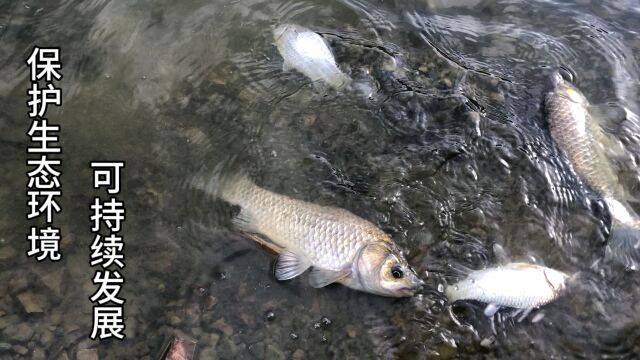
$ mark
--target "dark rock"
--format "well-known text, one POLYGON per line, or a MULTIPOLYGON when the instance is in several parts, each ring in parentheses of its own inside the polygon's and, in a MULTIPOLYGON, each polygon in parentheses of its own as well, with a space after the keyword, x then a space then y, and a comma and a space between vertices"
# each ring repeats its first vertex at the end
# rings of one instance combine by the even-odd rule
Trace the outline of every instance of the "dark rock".
POLYGON ((265 355, 265 345, 263 342, 259 342, 249 346, 249 353, 258 359, 263 359, 265 355))
POLYGON ((283 352, 279 348, 274 345, 271 344, 267 346, 265 355, 265 359, 268 360, 283 360, 286 358, 283 352))
POLYGON ((12 347, 13 351, 17 353, 18 354, 22 355, 26 355, 29 351, 29 349, 21 345, 16 345, 12 347))
POLYGON ((36 348, 33 352, 32 357, 33 360, 45 360, 46 358, 45 352, 44 350, 40 348, 36 348))
POLYGON ((0 317, 0 330, 1 330, 8 327, 8 326, 13 325, 20 323, 20 318, 16 315, 10 315, 6 316, 0 317))
POLYGON ((5 329, 3 333, 8 339, 20 342, 25 342, 29 340, 33 336, 34 332, 33 328, 29 324, 21 323, 15 326, 10 326, 5 329))
POLYGON ((10 259, 15 256, 16 252, 14 248, 6 244, 0 246, 0 260, 5 260, 10 259))

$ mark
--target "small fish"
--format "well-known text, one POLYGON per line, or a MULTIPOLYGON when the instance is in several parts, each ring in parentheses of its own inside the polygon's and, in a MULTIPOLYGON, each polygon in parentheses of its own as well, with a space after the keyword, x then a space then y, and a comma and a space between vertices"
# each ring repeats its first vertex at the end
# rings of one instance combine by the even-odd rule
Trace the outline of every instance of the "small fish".
POLYGON ((602 129, 596 123, 589 111, 589 102, 579 90, 556 74, 554 81, 554 89, 545 96, 545 107, 551 135, 560 148, 565 152, 575 171, 590 187, 601 195, 607 206, 613 220, 607 254, 623 262, 629 269, 637 270, 640 256, 640 217, 625 203, 621 199, 625 198, 624 192, 612 165, 606 155, 602 144, 608 140, 602 129))
POLYGON ((516 262, 471 272, 467 278, 446 288, 444 292, 451 303, 460 300, 474 300, 490 304, 485 311, 486 316, 492 316, 501 306, 519 309, 532 309, 546 304, 558 298, 565 288, 565 283, 569 276, 557 270, 533 264, 516 262))
POLYGON ((196 345, 195 341, 188 340, 175 337, 169 343, 163 354, 160 358, 162 360, 192 360, 195 352, 196 345))
POLYGON ((338 90, 344 88, 350 81, 349 77, 340 70, 337 65, 334 56, 322 37, 316 33, 306 28, 297 25, 289 24, 284 24, 277 27, 274 31, 274 37, 275 43, 280 53, 284 60, 283 70, 287 71, 291 68, 294 68, 315 82, 321 81, 338 90))
POLYGON ((275 268, 275 275, 278 280, 288 280, 296 277, 312 267, 309 279, 312 286, 318 288, 334 283, 339 283, 355 289, 383 296, 396 297, 411 296, 422 283, 389 236, 371 223, 343 209, 318 205, 284 196, 259 187, 245 176, 234 176, 226 179, 209 180, 209 185, 201 188, 240 208, 240 212, 234 219, 234 224, 245 233, 258 234, 253 239, 279 253, 275 268))

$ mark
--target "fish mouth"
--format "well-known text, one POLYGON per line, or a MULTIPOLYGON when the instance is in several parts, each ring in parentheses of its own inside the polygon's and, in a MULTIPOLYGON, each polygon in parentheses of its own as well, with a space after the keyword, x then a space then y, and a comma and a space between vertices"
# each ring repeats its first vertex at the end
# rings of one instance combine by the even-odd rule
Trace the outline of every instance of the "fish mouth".
POLYGON ((408 285, 404 285, 397 288, 396 291, 398 293, 402 295, 400 296, 413 296, 417 290, 418 290, 424 285, 424 281, 418 279, 418 281, 414 283, 408 285))

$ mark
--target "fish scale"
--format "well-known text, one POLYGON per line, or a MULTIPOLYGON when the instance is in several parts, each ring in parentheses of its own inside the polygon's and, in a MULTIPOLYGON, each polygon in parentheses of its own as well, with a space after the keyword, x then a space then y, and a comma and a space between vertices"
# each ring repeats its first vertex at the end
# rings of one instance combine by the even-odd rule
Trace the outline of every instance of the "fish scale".
POLYGON ((613 196, 616 191, 617 186, 616 182, 617 178, 612 169, 608 164, 602 151, 593 134, 593 127, 592 120, 586 109, 587 105, 586 99, 574 89, 567 89, 571 93, 553 92, 546 98, 545 107, 549 115, 549 124, 552 137, 565 152, 571 162, 587 184, 604 196, 613 196))
POLYGON ((334 270, 340 270, 350 263, 357 251, 363 244, 380 241, 391 242, 390 237, 369 222, 343 209, 322 206, 298 200, 263 189, 246 180, 239 180, 228 186, 222 194, 223 199, 241 207, 241 221, 251 220, 243 225, 247 230, 265 235, 277 245, 295 253, 302 253, 314 264, 323 268, 334 270))

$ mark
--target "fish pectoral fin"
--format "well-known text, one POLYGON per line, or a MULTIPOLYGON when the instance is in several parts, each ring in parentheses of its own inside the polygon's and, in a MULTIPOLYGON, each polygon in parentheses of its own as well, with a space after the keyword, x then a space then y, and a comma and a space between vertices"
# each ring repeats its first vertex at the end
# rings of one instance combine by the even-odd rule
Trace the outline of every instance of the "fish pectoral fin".
POLYGON ((249 232, 239 231, 245 237, 268 249, 277 254, 283 253, 284 249, 269 240, 258 234, 249 232))
POLYGON ((495 304, 491 303, 489 304, 488 304, 484 310, 484 315, 488 317, 492 317, 500 308, 501 307, 495 304))
POLYGON ((523 309, 523 310, 520 317, 517 320, 517 322, 521 322, 530 314, 533 309, 531 308, 526 308, 528 309, 523 309))
POLYGON ((281 281, 286 280, 294 278, 298 276, 308 269, 311 265, 310 261, 303 257, 295 254, 289 251, 285 251, 281 254, 280 254, 276 262, 275 269, 275 274, 276 278, 281 281))
POLYGON ((309 282, 311 286, 315 288, 319 288, 324 287, 332 283, 340 281, 351 275, 351 271, 349 270, 336 271, 319 268, 314 267, 310 273, 309 282))
POLYGON ((287 72, 292 70, 292 66, 286 61, 283 62, 283 66, 282 68, 283 72, 287 72))
POLYGON ((495 258, 498 263, 504 265, 509 263, 509 257, 506 252, 506 251, 500 244, 496 243, 494 243, 493 248, 493 253, 495 258))

